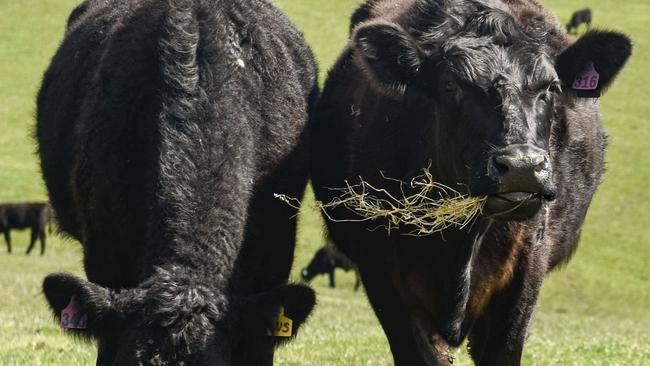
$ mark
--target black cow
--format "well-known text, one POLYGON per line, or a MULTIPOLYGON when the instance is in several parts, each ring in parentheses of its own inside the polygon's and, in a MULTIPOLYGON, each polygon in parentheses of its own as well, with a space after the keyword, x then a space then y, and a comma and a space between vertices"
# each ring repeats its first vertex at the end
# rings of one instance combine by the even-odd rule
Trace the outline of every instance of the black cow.
POLYGON ((544 275, 568 259, 575 250, 584 216, 602 177, 605 138, 596 101, 582 95, 597 94, 609 86, 632 52, 629 38, 616 32, 589 32, 572 45, 556 19, 534 0, 495 1, 471 0, 446 1, 370 0, 370 11, 357 12, 351 40, 330 72, 317 107, 312 137, 312 180, 318 200, 330 203, 340 192, 332 189, 359 182, 359 178, 395 197, 416 193, 407 183, 429 165, 433 179, 466 194, 489 197, 478 220, 465 228, 449 228, 442 233, 421 237, 409 235, 416 228, 403 226, 388 233, 375 228, 388 223, 378 219, 359 221, 361 217, 341 206, 326 213, 338 221, 326 223, 336 247, 357 264, 366 292, 388 338, 396 365, 426 365, 449 364, 448 349, 469 338, 471 356, 478 365, 518 365, 544 275))
POLYGON ((310 50, 287 17, 266 1, 152 0, 87 0, 71 13, 65 36, 46 73, 38 96, 37 135, 43 176, 62 230, 83 244, 86 281, 69 274, 53 274, 44 279, 43 291, 56 317, 75 334, 98 340, 97 365, 271 365, 275 344, 296 331, 308 315, 315 301, 313 291, 305 285, 286 285, 293 257, 295 234, 295 210, 272 198, 275 191, 301 197, 308 178, 307 131, 308 114, 317 95, 316 67, 310 50))
POLYGON ((301 272, 301 276, 303 280, 308 282, 312 280, 315 276, 323 274, 328 274, 329 278, 329 288, 335 288, 335 269, 340 268, 346 271, 354 270, 356 279, 355 281, 354 290, 357 291, 360 285, 360 278, 356 266, 340 254, 334 252, 332 248, 325 246, 317 250, 317 251, 307 267, 303 268, 301 272))
POLYGON ((590 28, 592 20, 592 14, 591 9, 587 8, 576 11, 573 13, 569 22, 566 26, 567 33, 571 33, 572 30, 575 29, 577 30, 580 24, 586 24, 588 29, 590 28))
POLYGON ((7 245, 7 252, 11 254, 12 250, 10 232, 11 229, 24 229, 31 228, 31 233, 30 242, 26 254, 30 254, 38 238, 41 244, 41 256, 45 251, 46 240, 45 229, 49 221, 49 216, 48 205, 45 203, 7 203, 5 204, 0 204, 0 231, 2 231, 7 245))

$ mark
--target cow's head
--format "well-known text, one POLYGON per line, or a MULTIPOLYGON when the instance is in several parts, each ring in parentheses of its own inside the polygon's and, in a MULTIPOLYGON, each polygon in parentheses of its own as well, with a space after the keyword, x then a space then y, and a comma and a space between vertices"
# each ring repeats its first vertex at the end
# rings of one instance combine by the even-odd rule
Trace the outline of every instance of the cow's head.
POLYGON ((557 24, 532 17, 523 23, 516 20, 509 10, 492 8, 469 1, 466 8, 454 5, 447 9, 419 4, 394 19, 380 18, 361 23, 353 32, 351 46, 357 63, 374 89, 386 95, 398 98, 423 98, 431 108, 416 112, 430 114, 431 158, 438 179, 455 186, 458 182, 466 186, 472 195, 489 195, 487 210, 503 219, 525 219, 535 214, 544 202, 555 198, 554 171, 549 146, 559 104, 567 104, 580 94, 572 87, 577 77, 586 77, 585 84, 591 94, 597 94, 606 89, 623 66, 631 52, 631 40, 618 32, 591 31, 569 47, 557 24), (588 70, 591 64, 599 75, 596 82, 588 70))
POLYGON ((312 279, 316 276, 320 274, 328 273, 334 269, 336 264, 333 257, 326 248, 320 248, 316 253, 306 268, 301 271, 301 276, 303 280, 308 281, 312 279))
POLYGON ((298 327, 305 321, 315 302, 314 292, 306 286, 296 285, 286 285, 255 296, 244 298, 227 298, 221 293, 216 293, 195 277, 179 275, 182 271, 171 272, 160 270, 138 288, 116 291, 102 287, 69 274, 55 274, 47 276, 43 284, 43 290, 56 319, 66 328, 79 326, 79 329, 67 329, 79 337, 98 340, 98 365, 212 365, 253 364, 271 361, 274 345, 288 338, 270 335, 269 331, 276 329, 281 306, 286 317, 292 320, 291 332, 294 336, 298 327), (73 306, 74 317, 70 312, 70 302, 74 297, 73 306))

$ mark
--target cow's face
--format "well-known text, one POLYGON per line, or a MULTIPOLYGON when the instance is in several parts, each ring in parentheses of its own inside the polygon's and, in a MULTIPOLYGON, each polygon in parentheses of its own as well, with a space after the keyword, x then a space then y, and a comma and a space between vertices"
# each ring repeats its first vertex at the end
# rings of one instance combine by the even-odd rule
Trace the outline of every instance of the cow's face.
MULTIPOLYGON (((455 28, 448 24, 432 27, 430 33, 422 32, 415 35, 395 23, 380 21, 361 24, 353 33, 352 46, 356 61, 375 90, 395 98, 422 97, 430 103, 429 115, 432 146, 430 155, 437 179, 454 186, 458 184, 466 186, 472 195, 489 195, 486 207, 488 213, 503 219, 526 219, 535 214, 544 202, 556 198, 550 144, 557 106, 576 96, 576 92, 571 89, 574 81, 592 63, 600 75, 591 92, 597 93, 606 88, 621 68, 630 54, 631 46, 629 39, 621 34, 609 32, 591 32, 557 56, 541 30, 538 35, 522 31, 509 14, 499 11, 487 11, 467 18, 455 28)), ((423 157, 413 157, 421 162, 423 157)))
POLYGON ((285 316, 292 320, 292 336, 305 320, 315 303, 314 292, 306 286, 288 285, 251 297, 234 299, 214 292, 197 281, 180 277, 175 273, 158 271, 156 275, 137 288, 117 292, 66 274, 48 275, 43 284, 44 292, 57 320, 61 321, 63 313, 66 324, 79 325, 74 322, 68 323, 71 319, 64 309, 68 308, 73 296, 77 315, 84 318, 81 329, 67 329, 72 333, 87 339, 96 339, 98 346, 97 365, 206 365, 257 364, 271 362, 274 347, 285 338, 270 335, 268 331, 275 329, 278 319, 279 309, 283 307, 285 316))

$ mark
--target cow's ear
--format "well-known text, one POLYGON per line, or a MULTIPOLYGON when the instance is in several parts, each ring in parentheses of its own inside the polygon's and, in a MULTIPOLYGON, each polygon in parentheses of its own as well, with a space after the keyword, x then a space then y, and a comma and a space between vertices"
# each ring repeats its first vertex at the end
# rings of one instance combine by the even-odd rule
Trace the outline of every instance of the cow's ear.
POLYGON ((57 321, 63 329, 85 338, 96 336, 103 330, 115 326, 118 319, 111 302, 112 295, 111 291, 95 284, 81 279, 71 274, 61 273, 48 275, 43 282, 43 292, 57 321))
POLYGON ((315 304, 315 293, 311 288, 305 285, 290 284, 281 286, 256 296, 245 299, 238 306, 238 318, 236 326, 242 337, 250 343, 263 343, 276 344, 294 337, 300 327, 306 320, 315 304))
POLYGON ((381 92, 390 95, 402 95, 407 87, 415 82, 424 61, 424 53, 415 40, 397 24, 384 22, 376 22, 368 24, 363 24, 356 28, 352 36, 352 46, 358 63, 381 92))
POLYGON ((590 31, 583 36, 559 55, 556 62, 556 70, 562 82, 564 90, 569 90, 581 96, 598 96, 608 87, 625 64, 631 54, 632 46, 630 39, 622 33, 601 31, 590 31))

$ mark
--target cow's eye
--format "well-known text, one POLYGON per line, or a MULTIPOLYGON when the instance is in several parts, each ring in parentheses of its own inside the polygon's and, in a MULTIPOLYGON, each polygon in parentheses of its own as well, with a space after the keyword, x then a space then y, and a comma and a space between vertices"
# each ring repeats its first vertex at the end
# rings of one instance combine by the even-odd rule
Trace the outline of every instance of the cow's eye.
POLYGON ((456 92, 458 89, 458 85, 455 81, 451 80, 447 81, 446 81, 444 86, 445 90, 446 91, 450 93, 456 92))
POLYGON ((559 81, 555 81, 550 84, 549 85, 547 91, 550 93, 555 94, 559 94, 562 92, 560 83, 559 81))
POLYGON ((539 100, 544 101, 546 101, 550 99, 551 92, 550 94, 548 90, 545 90, 538 96, 539 100))
POLYGON ((545 101, 546 101, 552 98, 552 97, 561 93, 561 87, 559 82, 554 81, 548 85, 547 89, 540 93, 539 98, 540 100, 545 101))

